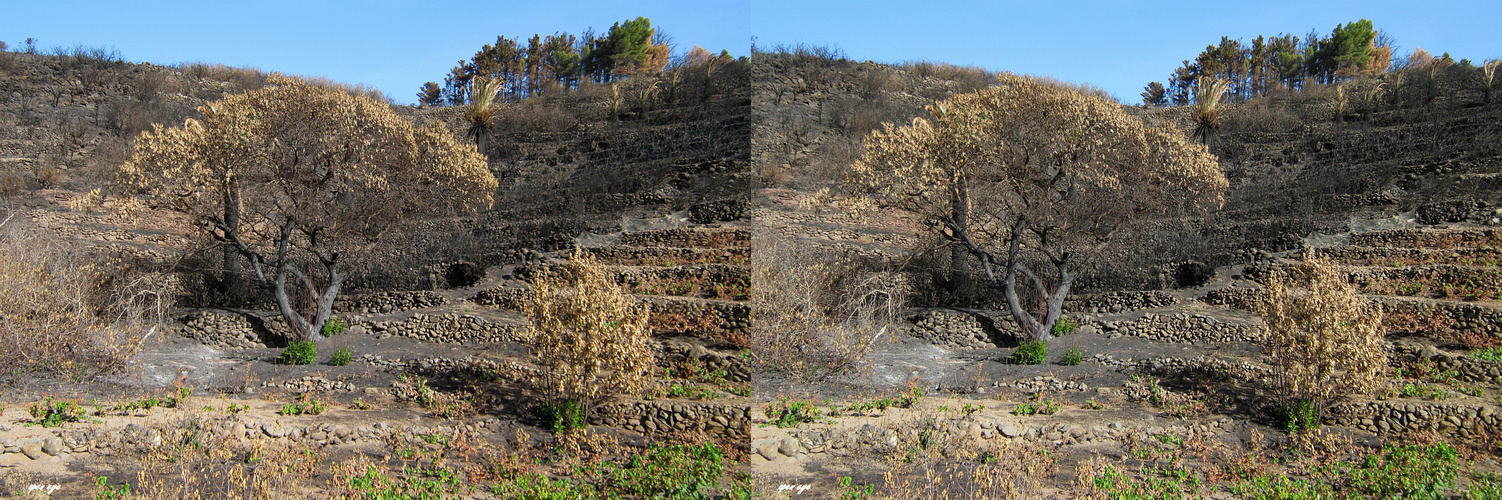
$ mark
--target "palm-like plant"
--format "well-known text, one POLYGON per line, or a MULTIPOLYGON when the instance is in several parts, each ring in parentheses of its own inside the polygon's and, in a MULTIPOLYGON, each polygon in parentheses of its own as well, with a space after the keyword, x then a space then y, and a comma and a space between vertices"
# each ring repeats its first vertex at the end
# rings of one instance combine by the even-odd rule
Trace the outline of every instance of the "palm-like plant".
POLYGON ((495 118, 497 111, 495 99, 501 89, 503 80, 496 78, 476 77, 470 81, 470 103, 463 116, 470 124, 465 134, 474 140, 479 151, 484 154, 484 148, 483 139, 494 127, 495 118))
POLYGON ((1498 67, 1502 64, 1502 60, 1495 59, 1491 59, 1484 62, 1481 68, 1482 72, 1481 76, 1485 94, 1485 104, 1490 104, 1492 100, 1492 89, 1495 82, 1495 78, 1498 67))
POLYGON ((1191 114, 1196 126, 1194 133, 1194 138, 1207 145, 1213 132, 1220 127, 1218 105, 1220 100, 1228 90, 1228 81, 1217 78, 1200 78, 1194 90, 1194 103, 1191 109, 1191 114))

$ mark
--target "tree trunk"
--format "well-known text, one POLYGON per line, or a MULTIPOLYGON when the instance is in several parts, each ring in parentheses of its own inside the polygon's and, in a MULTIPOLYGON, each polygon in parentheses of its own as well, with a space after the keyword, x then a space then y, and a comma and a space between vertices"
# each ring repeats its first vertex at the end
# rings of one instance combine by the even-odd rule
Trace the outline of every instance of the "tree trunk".
MULTIPOLYGON (((956 244, 951 247, 950 278, 949 284, 951 293, 967 302, 975 298, 975 289, 971 275, 972 269, 969 263, 969 250, 963 245, 956 244)), ((968 234, 968 217, 970 209, 970 197, 968 187, 968 181, 961 172, 956 178, 951 217, 952 231, 968 234)))
MULTIPOLYGON (((981 261, 989 279, 1003 289, 1008 309, 1021 330, 1021 334, 1025 339, 1047 341, 1053 338, 1052 329, 1062 315, 1062 306, 1076 276, 1068 270, 1069 261, 1067 252, 1052 262, 1057 272, 1058 283, 1051 292, 1047 290, 1045 284, 1019 259, 1022 236, 1028 225, 1026 219, 1019 219, 1012 229, 1007 258, 1004 263, 1005 275, 998 278, 995 268, 997 258, 976 245, 965 232, 955 230, 954 237, 973 255, 981 261), (1022 306, 1018 294, 1018 273, 1025 275, 1044 300, 1045 310, 1042 322, 1022 306)), ((956 228, 951 224, 951 231, 956 228)))
MULTIPOLYGON (((243 205, 239 183, 236 177, 230 175, 226 180, 224 195, 223 229, 227 238, 238 239, 238 233, 240 226, 240 215, 243 205)), ((223 259, 221 267, 222 279, 221 283, 222 291, 234 298, 238 299, 242 291, 241 278, 242 269, 239 250, 233 245, 226 245, 223 249, 223 259)))

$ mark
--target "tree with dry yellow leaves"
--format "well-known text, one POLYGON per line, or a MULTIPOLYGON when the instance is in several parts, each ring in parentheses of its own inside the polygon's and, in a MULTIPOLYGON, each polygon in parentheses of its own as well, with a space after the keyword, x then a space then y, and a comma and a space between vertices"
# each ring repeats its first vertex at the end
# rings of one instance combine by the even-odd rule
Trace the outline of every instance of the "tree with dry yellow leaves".
POLYGON ((272 294, 294 340, 317 338, 355 261, 371 252, 383 234, 404 220, 415 216, 456 214, 489 207, 497 184, 475 147, 457 142, 451 132, 438 121, 419 127, 392 112, 389 105, 336 87, 273 74, 265 88, 228 96, 199 109, 204 116, 173 128, 156 127, 137 138, 135 155, 121 168, 117 181, 127 191, 161 200, 166 206, 185 214, 249 263, 256 279, 272 294))
POLYGON ((542 367, 540 386, 553 396, 578 403, 585 411, 607 396, 619 394, 639 394, 648 387, 656 363, 650 344, 649 305, 634 300, 622 290, 609 270, 584 254, 576 253, 567 265, 556 271, 546 272, 535 281, 533 292, 522 306, 533 325, 532 349, 542 367))
POLYGON ((1028 339, 1049 340, 1071 286, 1083 267, 1107 248, 1128 222, 1150 214, 1198 210, 1219 206, 1227 182, 1214 157, 1203 146, 1187 141, 1181 132, 1167 125, 1150 126, 1124 112, 1122 105, 1057 84, 1009 74, 1000 76, 996 86, 954 97, 930 107, 931 116, 901 127, 889 124, 867 136, 865 151, 848 172, 853 189, 929 216, 933 227, 962 251, 979 260, 990 280, 1002 288, 1009 310, 1028 339))
POLYGON ((1271 276, 1259 311, 1267 328, 1264 344, 1277 369, 1274 374, 1273 386, 1287 409, 1303 407, 1313 422, 1335 398, 1347 395, 1372 392, 1380 387, 1387 364, 1387 352, 1382 324, 1383 311, 1357 292, 1338 265, 1328 259, 1317 258, 1311 253, 1298 265, 1271 276))

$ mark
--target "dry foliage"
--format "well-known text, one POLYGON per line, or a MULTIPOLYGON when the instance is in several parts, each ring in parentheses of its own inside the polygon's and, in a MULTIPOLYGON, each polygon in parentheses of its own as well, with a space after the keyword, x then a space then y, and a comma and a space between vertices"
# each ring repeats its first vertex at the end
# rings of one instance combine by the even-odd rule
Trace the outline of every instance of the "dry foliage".
POLYGON ((129 262, 119 257, 88 256, 52 237, 10 226, 0 237, 0 330, 0 344, 8 347, 0 351, 0 363, 19 372, 47 371, 83 378, 119 367, 139 350, 144 339, 159 326, 164 314, 171 309, 177 282, 169 275, 137 271, 129 262))
POLYGON ((351 94, 348 89, 274 74, 268 77, 271 86, 230 96, 200 108, 205 117, 171 129, 156 125, 137 139, 135 155, 119 169, 117 183, 128 191, 162 200, 167 208, 186 214, 226 246, 226 280, 239 273, 235 252, 249 262, 257 280, 277 298, 278 306, 294 340, 317 338, 343 283, 359 258, 368 256, 387 231, 410 218, 435 215, 444 216, 490 206, 497 185, 484 160, 471 146, 459 144, 445 127, 436 121, 421 127, 395 114, 387 103, 351 94))
POLYGON ((908 293, 906 281, 895 273, 871 271, 852 257, 774 237, 759 237, 753 242, 752 269, 752 330, 750 342, 761 363, 772 370, 818 378, 853 368, 897 319, 908 293))
POLYGON ((532 347, 542 367, 540 382, 544 390, 556 397, 577 400, 588 406, 608 396, 640 394, 648 388, 655 365, 654 354, 649 342, 651 331, 648 325, 650 312, 647 304, 637 302, 623 292, 610 271, 583 253, 576 253, 566 266, 557 271, 543 271, 534 284, 534 292, 525 301, 523 309, 532 321, 534 329, 532 347))
POLYGON ((154 499, 210 499, 233 498, 259 499, 298 498, 307 494, 303 489, 318 472, 326 466, 321 464, 321 457, 312 450, 276 440, 239 441, 232 438, 217 436, 204 426, 209 422, 190 418, 164 432, 162 445, 148 450, 136 479, 131 485, 131 498, 154 499))
POLYGON ((931 217, 932 227, 955 243, 953 279, 961 282, 969 273, 966 253, 982 261, 991 280, 1004 288, 1010 311, 1028 338, 1047 339, 1075 277, 1094 258, 1109 248, 1129 222, 1148 214, 1187 213, 1220 205, 1227 181, 1216 160, 1203 145, 1190 144, 1179 131, 1166 124, 1150 126, 1127 114, 1119 103, 1083 93, 1072 87, 1009 74, 998 77, 996 86, 952 98, 930 107, 932 120, 920 118, 901 128, 890 124, 868 136, 864 153, 849 169, 849 182, 853 190, 931 217), (1039 296, 1046 310, 1025 310, 1018 293, 1039 296))
POLYGON ((1383 339, 1382 310, 1357 293, 1355 287, 1346 282, 1344 273, 1331 261, 1308 254, 1303 263, 1291 270, 1270 275, 1260 312, 1268 330, 1265 347, 1277 368, 1274 377, 1275 389, 1285 401, 1303 400, 1312 404, 1318 412, 1337 397, 1370 392, 1378 388, 1387 365, 1387 350, 1383 339))
POLYGON ((1058 471, 1058 461, 1052 449, 1022 440, 1007 440, 983 441, 967 436, 962 437, 942 430, 945 426, 954 425, 954 421, 941 417, 931 417, 915 428, 902 429, 899 433, 900 442, 894 453, 886 458, 887 469, 879 498, 932 500, 1040 498, 1048 497, 1047 484, 1058 471))

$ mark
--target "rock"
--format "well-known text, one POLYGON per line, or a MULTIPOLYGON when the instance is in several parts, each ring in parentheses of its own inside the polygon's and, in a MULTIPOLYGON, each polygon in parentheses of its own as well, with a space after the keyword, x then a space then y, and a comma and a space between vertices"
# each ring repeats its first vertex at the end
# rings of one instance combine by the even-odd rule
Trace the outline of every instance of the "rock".
POLYGON ((797 455, 800 445, 797 439, 791 437, 787 437, 782 439, 778 448, 778 452, 789 457, 793 457, 797 455))
POLYGON ((48 455, 57 456, 66 451, 63 441, 59 438, 55 436, 51 436, 44 439, 41 446, 41 450, 48 455))
POLYGON ((1016 426, 1011 423, 1002 423, 997 425, 997 429, 1004 437, 1013 438, 1017 437, 1021 434, 1016 426))
POLYGON ((1436 357, 1440 356, 1440 352, 1435 346, 1427 345, 1420 350, 1420 356, 1426 359, 1432 359, 1436 357))
POLYGON ((769 461, 775 460, 778 456, 778 445, 776 442, 768 441, 758 446, 756 450, 762 457, 769 461))
POLYGON ((42 442, 39 440, 29 440, 21 443, 19 447, 22 453, 32 460, 37 460, 47 455, 42 448, 42 442))

